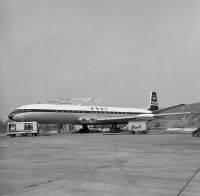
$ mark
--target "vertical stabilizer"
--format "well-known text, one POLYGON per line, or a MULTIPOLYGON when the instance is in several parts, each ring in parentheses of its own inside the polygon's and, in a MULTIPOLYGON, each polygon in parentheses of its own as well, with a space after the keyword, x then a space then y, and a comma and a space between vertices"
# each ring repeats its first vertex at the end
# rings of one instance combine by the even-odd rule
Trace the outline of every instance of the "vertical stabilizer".
POLYGON ((148 109, 149 110, 153 111, 158 110, 158 103, 157 96, 156 92, 151 92, 150 105, 148 109))

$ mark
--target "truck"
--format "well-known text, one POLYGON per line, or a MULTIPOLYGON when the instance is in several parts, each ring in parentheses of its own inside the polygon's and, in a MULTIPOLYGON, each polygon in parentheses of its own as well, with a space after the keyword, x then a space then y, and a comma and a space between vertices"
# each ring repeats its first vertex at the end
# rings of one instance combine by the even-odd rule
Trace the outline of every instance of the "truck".
POLYGON ((39 127, 37 122, 9 122, 7 125, 7 136, 15 137, 18 136, 26 136, 28 135, 37 136, 39 132, 39 127))
POLYGON ((140 133, 146 134, 147 132, 147 128, 146 121, 131 121, 129 122, 128 123, 128 129, 131 134, 140 133))

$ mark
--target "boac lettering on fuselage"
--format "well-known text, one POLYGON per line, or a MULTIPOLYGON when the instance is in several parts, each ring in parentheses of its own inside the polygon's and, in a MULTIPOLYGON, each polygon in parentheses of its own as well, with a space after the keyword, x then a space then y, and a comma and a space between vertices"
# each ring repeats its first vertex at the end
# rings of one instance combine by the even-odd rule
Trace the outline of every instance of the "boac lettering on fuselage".
POLYGON ((107 107, 100 107, 92 106, 90 107, 92 111, 93 110, 104 111, 108 111, 107 107))

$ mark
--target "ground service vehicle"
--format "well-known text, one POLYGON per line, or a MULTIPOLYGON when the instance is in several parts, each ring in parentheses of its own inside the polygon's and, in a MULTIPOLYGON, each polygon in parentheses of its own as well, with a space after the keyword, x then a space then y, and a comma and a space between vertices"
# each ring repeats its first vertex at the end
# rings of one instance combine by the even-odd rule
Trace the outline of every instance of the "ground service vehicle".
POLYGON ((130 121, 128 124, 128 130, 129 130, 131 134, 139 133, 143 133, 143 134, 147 133, 147 128, 146 121, 130 121))
POLYGON ((38 125, 38 123, 36 122, 9 122, 7 125, 7 136, 15 137, 16 136, 26 136, 28 135, 37 136, 39 132, 38 125))

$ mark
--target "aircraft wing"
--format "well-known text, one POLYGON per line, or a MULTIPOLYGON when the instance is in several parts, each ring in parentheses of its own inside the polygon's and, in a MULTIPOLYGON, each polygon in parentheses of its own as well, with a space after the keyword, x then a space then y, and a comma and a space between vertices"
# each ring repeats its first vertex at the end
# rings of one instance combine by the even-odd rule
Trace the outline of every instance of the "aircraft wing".
POLYGON ((152 114, 141 114, 128 116, 118 117, 109 117, 101 118, 103 117, 95 118, 80 118, 79 121, 83 124, 104 124, 121 123, 126 123, 130 121, 141 120, 146 121, 150 121, 156 119, 167 117, 183 115, 195 114, 195 112, 182 112, 180 113, 170 113, 156 114, 150 113, 152 114))

